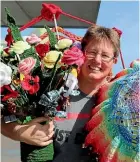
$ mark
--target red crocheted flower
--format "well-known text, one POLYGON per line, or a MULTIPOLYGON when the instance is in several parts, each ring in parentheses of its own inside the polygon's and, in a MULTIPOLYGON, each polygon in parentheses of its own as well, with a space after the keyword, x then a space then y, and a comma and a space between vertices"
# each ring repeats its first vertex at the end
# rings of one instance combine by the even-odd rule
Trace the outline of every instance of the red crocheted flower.
POLYGON ((8 55, 9 53, 9 48, 8 47, 4 49, 3 49, 8 55))
POLYGON ((43 7, 41 11, 41 16, 48 21, 53 21, 54 19, 53 14, 55 14, 55 18, 58 19, 58 18, 62 12, 62 10, 57 6, 53 4, 49 4, 43 3, 42 6, 43 7))
POLYGON ((2 97, 2 101, 6 101, 11 98, 17 98, 19 95, 17 91, 12 90, 10 86, 8 85, 4 85, 3 88, 2 86, 0 90, 1 92, 4 97, 2 97))
POLYGON ((10 32, 6 35, 5 40, 7 43, 8 48, 11 44, 12 44, 13 40, 11 33, 10 32))
POLYGON ((29 75, 27 75, 21 83, 23 89, 29 92, 29 94, 33 94, 37 92, 38 91, 40 87, 39 86, 39 77, 37 76, 33 77, 29 75))
POLYGON ((40 57, 44 57, 46 54, 50 49, 49 44, 40 44, 36 46, 35 47, 35 48, 40 57))

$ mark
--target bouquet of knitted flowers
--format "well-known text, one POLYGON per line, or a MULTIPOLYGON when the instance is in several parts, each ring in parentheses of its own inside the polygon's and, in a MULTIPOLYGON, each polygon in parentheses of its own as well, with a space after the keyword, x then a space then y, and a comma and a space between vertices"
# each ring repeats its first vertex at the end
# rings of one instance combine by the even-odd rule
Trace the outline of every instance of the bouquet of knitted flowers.
MULTIPOLYGON (((82 65, 84 61, 84 57, 82 52, 75 42, 75 41, 68 38, 65 38, 58 40, 55 32, 52 32, 49 27, 45 26, 48 36, 48 40, 43 44, 41 38, 33 34, 24 41, 22 37, 19 29, 16 24, 15 20, 10 14, 8 10, 6 9, 8 25, 9 29, 9 35, 5 38, 9 40, 7 48, 1 50, 0 74, 1 82, 0 86, 1 92, 1 107, 2 115, 6 123, 16 121, 22 124, 28 122, 33 119, 37 117, 43 116, 56 117, 66 117, 67 115, 65 111, 65 105, 68 100, 71 93, 75 93, 77 88, 77 69, 82 65)), ((21 146, 21 157, 23 161, 34 162, 45 162, 53 159, 53 143, 46 147, 40 147, 32 146, 22 143, 21 146)))

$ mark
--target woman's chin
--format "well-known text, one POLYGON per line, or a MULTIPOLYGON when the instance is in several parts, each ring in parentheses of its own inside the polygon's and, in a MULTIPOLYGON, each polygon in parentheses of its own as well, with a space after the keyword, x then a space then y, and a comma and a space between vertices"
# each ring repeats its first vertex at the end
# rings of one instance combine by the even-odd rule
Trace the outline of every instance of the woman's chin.
POLYGON ((101 73, 99 72, 93 72, 89 74, 89 78, 93 80, 101 80, 103 77, 101 73))
POLYGON ((100 80, 102 78, 94 76, 90 76, 89 79, 92 80, 100 80))

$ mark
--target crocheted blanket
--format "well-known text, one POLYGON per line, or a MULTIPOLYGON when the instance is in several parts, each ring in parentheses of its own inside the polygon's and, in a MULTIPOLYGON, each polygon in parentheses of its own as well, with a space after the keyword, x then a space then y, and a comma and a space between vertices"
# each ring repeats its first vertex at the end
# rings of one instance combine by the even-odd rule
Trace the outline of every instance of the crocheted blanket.
POLYGON ((85 146, 92 146, 92 151, 97 152, 100 156, 100 162, 138 162, 140 154, 139 153, 139 146, 140 148, 139 141, 139 77, 140 61, 135 61, 131 63, 130 67, 124 70, 117 74, 115 78, 109 83, 101 88, 98 94, 98 102, 97 100, 98 105, 93 109, 92 114, 93 116, 89 122, 87 123, 86 128, 89 132, 85 140, 85 146))

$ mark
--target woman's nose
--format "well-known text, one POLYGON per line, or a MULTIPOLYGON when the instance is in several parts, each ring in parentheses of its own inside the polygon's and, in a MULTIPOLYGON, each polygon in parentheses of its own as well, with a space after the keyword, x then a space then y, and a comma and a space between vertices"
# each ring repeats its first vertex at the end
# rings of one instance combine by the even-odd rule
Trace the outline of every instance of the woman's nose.
POLYGON ((95 62, 97 63, 101 63, 102 62, 102 58, 100 54, 97 54, 94 59, 95 62))

